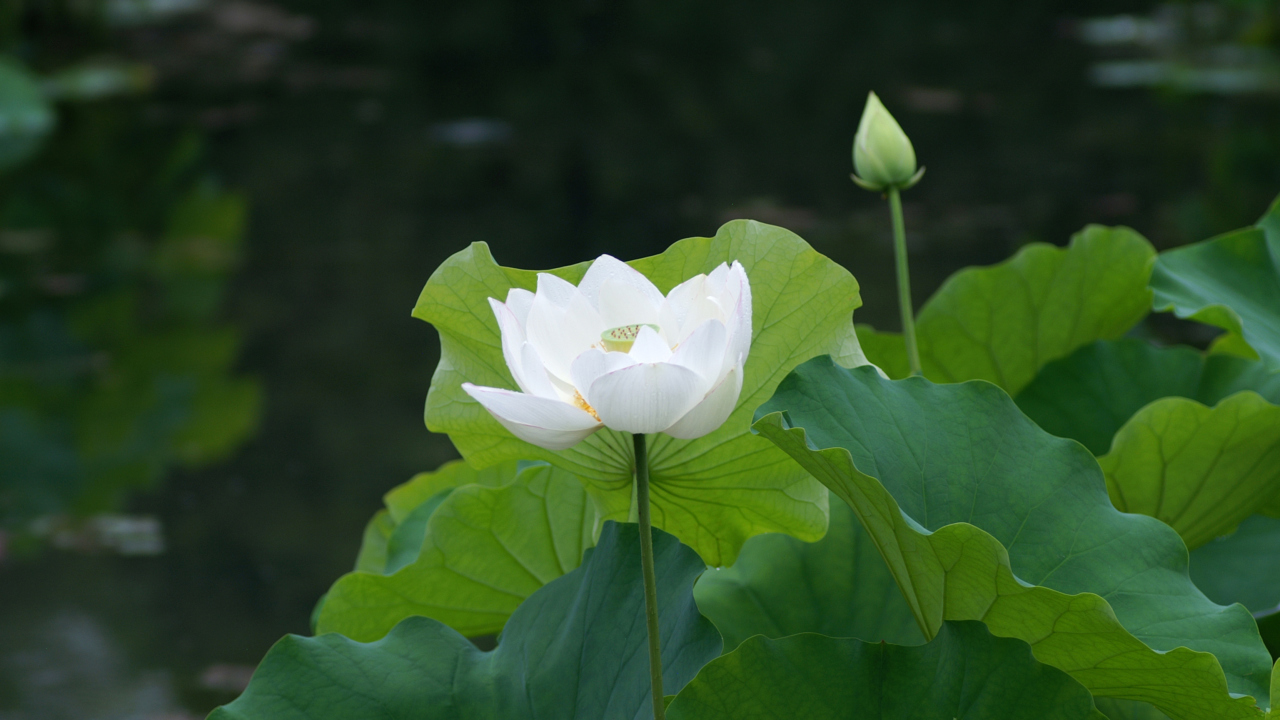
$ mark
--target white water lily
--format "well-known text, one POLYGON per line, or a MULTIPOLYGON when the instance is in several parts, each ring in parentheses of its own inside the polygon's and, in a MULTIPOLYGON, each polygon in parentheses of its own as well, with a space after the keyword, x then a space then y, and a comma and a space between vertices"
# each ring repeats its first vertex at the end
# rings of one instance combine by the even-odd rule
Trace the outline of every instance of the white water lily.
POLYGON ((686 440, 706 435, 722 425, 735 407, 742 387, 744 364, 750 349, 752 326, 752 299, 747 274, 737 261, 681 283, 665 297, 644 275, 609 255, 596 259, 577 286, 551 274, 539 273, 536 293, 521 289, 509 290, 505 303, 489 298, 499 324, 505 361, 521 392, 464 383, 462 387, 515 436, 546 449, 559 450, 573 446, 602 427, 633 433, 663 433, 686 440))

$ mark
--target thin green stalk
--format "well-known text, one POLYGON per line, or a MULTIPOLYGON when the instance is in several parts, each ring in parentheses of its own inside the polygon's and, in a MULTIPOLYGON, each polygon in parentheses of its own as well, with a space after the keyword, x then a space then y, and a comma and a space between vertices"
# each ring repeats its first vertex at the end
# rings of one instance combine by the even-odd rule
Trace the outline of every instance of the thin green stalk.
POLYGON ((654 720, 665 720, 665 713, 659 631, 659 617, 650 514, 649 477, 645 436, 638 433, 633 435, 635 455, 635 473, 639 528, 641 544, 641 557, 644 592, 653 703, 654 720))
POLYGON ((910 367, 911 375, 921 375, 922 372, 914 323, 914 315, 911 298, 907 250, 905 236, 905 228, 899 190, 895 187, 889 189, 888 194, 893 226, 897 280, 902 327, 910 367))

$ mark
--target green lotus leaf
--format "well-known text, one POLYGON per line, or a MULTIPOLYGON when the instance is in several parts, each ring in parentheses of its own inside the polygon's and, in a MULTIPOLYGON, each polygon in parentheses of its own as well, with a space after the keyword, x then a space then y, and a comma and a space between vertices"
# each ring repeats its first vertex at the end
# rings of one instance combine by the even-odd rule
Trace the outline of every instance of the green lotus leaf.
POLYGON ((868 359, 879 367, 892 379, 901 379, 910 376, 910 367, 902 335, 898 333, 878 331, 869 325, 856 323, 855 327, 860 346, 868 359))
POLYGON ((1110 720, 1168 720, 1168 716, 1147 703, 1142 703, 1114 698, 1100 698, 1095 698, 1095 704, 1099 711, 1110 720))
POLYGON ((403 487, 388 494, 389 517, 401 511, 401 522, 387 533, 382 570, 359 569, 340 578, 327 593, 317 619, 318 633, 337 632, 359 641, 372 641, 384 636, 403 619, 418 615, 433 618, 470 637, 499 632, 520 603, 546 584, 579 566, 584 549, 591 547, 598 524, 596 513, 577 477, 541 462, 514 473, 515 463, 507 463, 508 484, 496 488, 477 483, 439 490, 418 506, 429 516, 422 520, 420 510, 408 510, 403 500, 460 478, 494 480, 493 470, 474 471, 460 464, 447 465, 439 474, 417 481, 432 487, 403 487), (414 527, 397 550, 398 531, 414 527))
POLYGON ((846 370, 821 357, 801 366, 783 383, 755 426, 848 502, 881 551, 927 637, 936 634, 944 620, 982 620, 996 635, 1029 641, 1038 660, 1068 672, 1096 695, 1148 702, 1176 719, 1258 717, 1252 698, 1233 698, 1229 692, 1266 699, 1270 658, 1246 609, 1214 605, 1188 580, 1186 548, 1169 527, 1149 517, 1123 514, 1112 508, 1098 464, 1080 444, 1050 436, 1021 414, 1006 394, 989 384, 935 385, 923 379, 884 381, 871 369, 846 370))
MULTIPOLYGON (((749 221, 732 221, 711 237, 680 240, 662 254, 631 262, 665 293, 683 280, 735 259, 742 263, 750 278, 753 298, 753 341, 737 408, 720 430, 690 442, 656 434, 649 443, 653 522, 696 549, 710 565, 730 565, 746 537, 778 531, 812 541, 821 537, 826 527, 826 492, 771 443, 750 433, 752 414, 794 366, 812 357, 833 352, 849 365, 864 363, 850 316, 861 303, 855 278, 788 230, 749 221)), ((498 267, 485 244, 475 244, 449 258, 430 278, 419 299, 413 315, 435 325, 441 336, 441 358, 427 399, 426 422, 431 431, 448 433, 465 458, 478 468, 511 458, 544 459, 582 478, 605 519, 626 520, 633 514, 631 436, 603 429, 567 451, 553 452, 522 442, 510 434, 460 388, 463 381, 494 387, 515 388, 502 356, 499 332, 486 298, 504 299, 510 287, 536 288, 536 272, 498 267)), ((589 264, 583 263, 549 272, 576 284, 589 264)))
POLYGON ((1026 642, 993 636, 980 622, 944 622, 934 640, 926 645, 904 646, 827 637, 809 633, 778 639, 755 637, 704 667, 668 707, 670 720, 793 720, 860 720, 864 718, 944 718, 962 720, 1086 720, 1107 720, 1095 708, 1089 692, 1067 674, 1035 661, 1026 642))
POLYGON ((355 565, 355 570, 362 572, 380 573, 384 571, 387 563, 387 547, 391 532, 395 529, 396 525, 387 510, 383 509, 377 512, 366 525, 355 565))
POLYGON ((1207 352, 1211 354, 1223 354, 1256 361, 1260 359, 1258 353, 1239 335, 1233 332, 1226 332, 1217 337, 1211 342, 1207 352))
MULTIPOLYGON (((1273 668, 1270 686, 1272 697, 1280 696, 1280 661, 1278 661, 1273 668)), ((1267 714, 1267 719, 1270 720, 1280 714, 1274 703, 1267 714)))
POLYGON ((392 527, 386 539, 384 566, 374 572, 385 575, 391 574, 412 563, 420 556, 429 520, 436 510, 452 493, 454 489, 450 488, 441 491, 427 499, 399 522, 392 527))
POLYGON ((1079 440, 1096 455, 1108 453, 1115 433, 1142 407, 1161 398, 1172 396, 1188 398, 1213 406, 1226 397, 1242 390, 1253 390, 1272 403, 1280 403, 1280 374, 1270 372, 1262 363, 1222 354, 1204 354, 1188 347, 1158 347, 1132 338, 1113 341, 1099 341, 1085 346, 1065 358, 1046 364, 1035 379, 1014 398, 1020 409, 1048 433, 1079 440))
POLYGON ((1165 397, 1142 408, 1117 432, 1110 452, 1099 458, 1113 505, 1120 511, 1150 515, 1173 527, 1191 550, 1235 529, 1239 523, 1280 494, 1280 407, 1268 402, 1252 391, 1243 391, 1227 398, 1213 408, 1183 397, 1165 397))
POLYGON ((875 545, 846 503, 838 497, 830 498, 830 524, 826 537, 812 544, 778 533, 748 539, 736 563, 731 568, 707 570, 693 591, 701 612, 715 624, 730 650, 754 634, 774 638, 811 632, 830 637, 853 637, 902 645, 917 645, 925 642, 910 609, 875 545))
MULTIPOLYGON (((637 525, 606 523, 597 546, 575 570, 537 590, 513 613, 496 649, 484 653, 447 626, 429 618, 413 617, 401 622, 382 640, 365 644, 333 633, 310 638, 288 635, 269 651, 240 698, 214 711, 209 720, 567 720, 579 718, 652 718, 652 710, 637 525)), ((664 689, 677 693, 705 664, 719 655, 722 642, 711 623, 699 615, 690 589, 705 566, 697 554, 664 532, 653 532, 662 643, 664 689)))
POLYGON ((469 484, 497 487, 511 482, 517 472, 517 461, 503 463, 478 471, 462 461, 450 461, 434 471, 419 473, 406 482, 394 488, 383 496, 386 509, 378 511, 367 525, 355 566, 356 571, 388 574, 410 562, 418 555, 426 529, 426 523, 432 513, 454 488, 469 484), (393 556, 388 570, 388 552, 393 556))
POLYGON ((1259 615, 1280 609, 1280 519, 1256 515, 1243 521, 1233 534, 1206 543, 1191 553, 1190 573, 1194 582, 1209 598, 1221 604, 1240 603, 1259 615))
POLYGON ((1255 226, 1235 231, 1194 244, 1161 253, 1152 272, 1153 307, 1158 311, 1172 310, 1177 317, 1195 320, 1227 330, 1234 344, 1241 337, 1272 371, 1280 371, 1280 197, 1255 226))
MULTIPOLYGON (((978 378, 992 382, 1014 395, 1031 381, 1043 365, 1097 339, 1117 339, 1148 313, 1151 296, 1147 284, 1156 252, 1142 236, 1128 228, 1090 225, 1074 236, 1066 249, 1038 242, 1024 247, 1009 260, 993 266, 963 269, 951 276, 920 310, 916 325, 923 375, 936 382, 959 382, 978 378)), ((868 358, 896 379, 907 375, 905 356, 900 335, 860 328, 859 339, 868 358)))
POLYGON ((500 487, 509 483, 521 469, 518 461, 509 461, 478 470, 463 461, 455 460, 444 464, 434 471, 419 473, 406 482, 387 492, 384 496, 384 503, 393 520, 398 524, 404 522, 408 515, 418 510, 422 505, 443 492, 467 485, 476 484, 488 487, 500 487))

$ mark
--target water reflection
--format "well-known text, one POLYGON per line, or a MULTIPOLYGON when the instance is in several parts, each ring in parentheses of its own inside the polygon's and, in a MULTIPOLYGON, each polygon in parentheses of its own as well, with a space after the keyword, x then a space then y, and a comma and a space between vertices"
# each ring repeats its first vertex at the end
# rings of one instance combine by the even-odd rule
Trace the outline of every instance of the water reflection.
POLYGON ((764 7, 717 1, 679 7, 505 1, 317 3, 237 0, 109 0, 99 4, 28 2, 0 35, 0 49, 55 95, 44 99, 56 114, 35 153, 0 176, 0 508, 6 558, 0 568, 0 717, 194 717, 233 697, 245 673, 283 632, 306 632, 314 601, 353 561, 363 526, 387 489, 454 456, 447 440, 424 432, 420 414, 436 353, 433 333, 407 313, 438 262, 471 241, 488 241, 503 264, 547 268, 608 252, 627 257, 657 252, 675 238, 710 234, 722 221, 747 216, 791 227, 858 276, 865 303, 858 320, 894 329, 892 252, 883 204, 851 186, 849 148, 866 89, 876 88, 910 134, 929 173, 906 205, 918 302, 960 265, 998 261, 1029 240, 1063 241, 1087 221, 1133 225, 1164 248, 1252 222, 1280 187, 1276 94, 1199 92, 1195 83, 1097 82, 1105 63, 1188 63, 1200 69, 1265 68, 1277 46, 1278 3, 1221 4, 1222 17, 1271 20, 1223 22, 1205 36, 1193 6, 1127 8, 1133 15, 1072 16, 1047 6, 913 1, 872 7, 814 0, 764 7), (38 684, 47 669, 69 662, 58 684, 38 684), (1238 56, 1199 51, 1221 46, 1249 48, 1238 56))
POLYGON ((80 720, 87 718, 106 720, 184 720, 197 717, 180 707, 170 672, 165 670, 137 671, 127 651, 100 622, 87 615, 72 611, 61 611, 40 617, 20 633, 6 634, 4 645, 6 651, 0 659, 8 679, 17 689, 0 716, 4 720, 80 720))
POLYGON ((1085 42, 1127 57, 1098 62, 1090 70, 1094 84, 1105 87, 1160 87, 1179 91, 1231 94, 1280 93, 1280 55, 1268 40, 1274 31, 1274 6, 1269 3, 1246 4, 1206 3, 1161 4, 1148 16, 1122 15, 1087 19, 1079 24, 1079 36, 1085 42))
POLYGON ((130 212, 130 207, 91 208, 102 199, 93 187, 65 187, 56 195, 44 191, 38 181, 12 186, 0 217, 6 255, 0 257, 8 289, 0 319, 0 413, 5 461, 0 472, 0 523, 15 549, 43 534, 30 522, 37 517, 67 514, 83 516, 115 510, 131 491, 156 485, 174 465, 197 467, 226 458, 249 434, 257 422, 260 392, 256 381, 233 373, 240 339, 238 330, 219 321, 218 314, 227 277, 235 266, 245 210, 244 199, 202 184, 174 196, 169 207, 156 208, 166 221, 156 236, 111 216, 130 212))
POLYGON ((121 514, 140 492, 156 491, 174 471, 210 466, 231 456, 254 431, 260 419, 261 383, 237 369, 242 332, 224 318, 226 287, 240 263, 247 213, 245 196, 219 187, 203 158, 203 137, 180 129, 157 133, 137 125, 137 107, 155 76, 148 63, 91 58, 92 44, 65 46, 70 36, 84 41, 100 28, 91 13, 58 19, 55 7, 41 7, 24 20, 67 21, 66 27, 9 41, 10 55, 0 60, 0 313, 0 649, 0 718, 187 718, 172 667, 137 661, 137 635, 101 611, 137 593, 138 579, 101 566, 110 557, 155 558, 165 551, 166 529, 155 513, 121 514), (63 575, 68 555, 113 573, 63 575), (43 111, 46 121, 37 127, 30 120, 43 111))

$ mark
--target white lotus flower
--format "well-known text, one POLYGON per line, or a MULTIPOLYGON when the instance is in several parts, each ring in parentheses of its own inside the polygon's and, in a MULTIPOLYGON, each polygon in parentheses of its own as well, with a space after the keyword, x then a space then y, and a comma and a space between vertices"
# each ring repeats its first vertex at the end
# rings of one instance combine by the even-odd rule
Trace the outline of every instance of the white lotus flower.
POLYGON ((554 451, 569 448, 602 427, 634 433, 663 433, 685 439, 700 437, 722 426, 735 406, 742 388, 744 364, 751 345, 752 303, 748 278, 740 263, 722 264, 708 275, 698 275, 677 286, 665 297, 642 273, 605 254, 592 264, 577 287, 551 274, 539 273, 536 294, 522 289, 509 290, 505 303, 489 298, 499 324, 505 361, 521 392, 464 383, 462 387, 518 438, 554 451))

